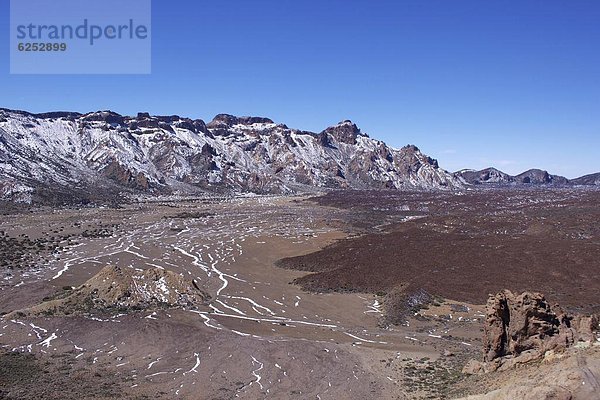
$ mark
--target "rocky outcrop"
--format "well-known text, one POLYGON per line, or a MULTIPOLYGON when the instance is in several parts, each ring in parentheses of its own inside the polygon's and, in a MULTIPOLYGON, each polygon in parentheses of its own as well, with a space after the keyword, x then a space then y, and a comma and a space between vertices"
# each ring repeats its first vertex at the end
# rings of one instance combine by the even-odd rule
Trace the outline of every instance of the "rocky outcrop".
POLYGON ((235 135, 240 133, 240 131, 232 128, 240 125, 249 127, 256 124, 269 125, 276 125, 271 119, 263 117, 253 117, 247 116, 239 117, 228 114, 218 114, 205 126, 216 135, 226 136, 224 135, 235 135))
POLYGON ((324 130, 321 134, 326 134, 330 135, 334 138, 339 142, 353 145, 357 143, 356 139, 359 136, 367 136, 362 134, 359 128, 351 120, 346 120, 341 122, 334 126, 328 128, 324 130))
POLYGON ((118 183, 118 184, 136 189, 147 190, 149 187, 148 179, 143 173, 139 172, 135 174, 122 165, 117 161, 111 161, 101 172, 106 177, 118 183))
POLYGON ((478 380, 479 384, 474 386, 473 391, 482 393, 465 397, 459 400, 583 400, 598 399, 600 391, 600 342, 583 342, 561 353, 547 352, 545 356, 532 363, 520 365, 518 369, 511 368, 495 372, 486 380, 478 380))
POLYGON ((157 308, 196 307, 205 303, 210 297, 199 285, 197 281, 185 278, 181 275, 160 268, 139 269, 108 266, 82 285, 73 289, 67 288, 53 299, 30 308, 9 313, 7 318, 37 315, 77 315, 87 313, 126 312, 138 310, 157 308))
POLYGON ((588 342, 595 341, 598 328, 598 318, 594 316, 571 316, 564 312, 558 305, 550 306, 543 294, 532 292, 517 294, 505 290, 494 295, 490 296, 486 305, 486 319, 484 325, 483 348, 483 363, 473 360, 466 365, 463 372, 470 374, 498 370, 506 370, 518 364, 522 364, 542 358, 546 353, 563 351, 579 342, 588 342))
POLYGON ((105 122, 109 124, 124 125, 124 117, 114 112, 110 111, 101 111, 99 112, 95 112, 86 114, 81 117, 81 121, 88 121, 105 122))
POLYGON ((528 350, 537 349, 542 350, 550 344, 561 342, 566 346, 572 344, 574 337, 569 318, 561 311, 554 312, 542 294, 527 292, 517 295, 506 290, 489 298, 486 308, 487 313, 484 331, 484 361, 491 361, 497 358, 510 355, 516 356, 528 350))

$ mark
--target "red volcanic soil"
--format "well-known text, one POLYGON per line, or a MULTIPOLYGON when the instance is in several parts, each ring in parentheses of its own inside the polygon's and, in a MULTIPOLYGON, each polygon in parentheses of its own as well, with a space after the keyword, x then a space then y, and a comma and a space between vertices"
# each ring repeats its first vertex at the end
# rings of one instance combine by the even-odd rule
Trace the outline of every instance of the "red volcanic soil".
POLYGON ((361 216, 360 221, 368 220, 371 213, 377 213, 375 220, 380 221, 382 209, 397 215, 419 210, 423 218, 388 226, 385 233, 368 233, 360 237, 344 240, 312 254, 279 260, 280 267, 314 272, 294 281, 306 290, 323 292, 334 291, 389 292, 402 286, 402 292, 413 293, 422 289, 430 294, 454 300, 482 304, 490 294, 506 288, 516 291, 531 290, 544 292, 550 301, 559 303, 569 309, 587 312, 600 312, 598 297, 600 286, 600 191, 578 191, 570 189, 542 190, 485 190, 460 195, 452 194, 373 192, 332 193, 315 200, 319 204, 348 209, 361 216))

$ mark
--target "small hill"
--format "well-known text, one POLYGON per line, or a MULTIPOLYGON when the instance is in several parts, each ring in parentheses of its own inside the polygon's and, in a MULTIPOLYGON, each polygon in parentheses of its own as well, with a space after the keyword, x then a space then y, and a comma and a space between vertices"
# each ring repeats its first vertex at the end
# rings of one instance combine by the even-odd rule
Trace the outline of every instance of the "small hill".
POLYGON ((593 173, 595 174, 591 174, 580 177, 572 180, 571 183, 577 185, 600 185, 600 173, 593 173))
POLYGON ((56 298, 30 308, 9 313, 7 317, 30 315, 76 315, 94 312, 127 312, 137 310, 157 308, 193 307, 206 303, 210 296, 200 288, 197 283, 173 272, 157 268, 144 269, 124 268, 112 266, 107 266, 81 286, 71 290, 66 290, 56 298))

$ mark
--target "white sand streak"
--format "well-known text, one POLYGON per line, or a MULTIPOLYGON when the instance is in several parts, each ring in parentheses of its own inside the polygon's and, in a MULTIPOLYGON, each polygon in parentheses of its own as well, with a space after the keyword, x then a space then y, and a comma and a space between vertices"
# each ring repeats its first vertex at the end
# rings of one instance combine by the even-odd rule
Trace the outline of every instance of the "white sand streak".
POLYGON ((69 260, 66 260, 64 264, 62 269, 59 272, 58 270, 57 274, 51 279, 54 280, 58 278, 65 272, 69 269, 69 267, 73 265, 73 262, 78 260, 82 257, 76 257, 69 260))
POLYGON ((207 327, 219 330, 223 329, 221 327, 217 326, 211 324, 211 318, 206 315, 208 313, 194 310, 188 310, 191 312, 198 314, 204 321, 204 323, 207 327))
POLYGON ((194 366, 188 371, 183 373, 183 375, 185 375, 191 373, 191 372, 198 373, 197 369, 200 364, 200 360, 199 353, 194 353, 194 355, 196 358, 196 362, 194 366))
POLYGON ((153 365, 157 363, 161 360, 161 357, 157 358, 156 360, 149 363, 147 369, 153 368, 152 367, 153 365))
POLYGON ((182 254, 193 259, 192 264, 195 265, 199 267, 204 271, 208 273, 209 269, 204 265, 201 263, 199 257, 189 253, 181 248, 177 246, 172 247, 182 254))
POLYGON ((54 333, 53 332, 50 336, 38 344, 38 345, 47 347, 48 349, 50 346, 51 341, 57 338, 57 335, 54 333))
POLYGON ((261 376, 257 373, 264 368, 264 364, 259 361, 253 356, 252 357, 252 362, 253 366, 256 364, 260 365, 259 366, 259 368, 253 371, 252 370, 252 375, 256 377, 256 379, 255 381, 259 386, 262 391, 263 387, 263 386, 260 381, 261 381, 261 376))
POLYGON ((342 332, 346 335, 363 342, 381 344, 387 344, 387 342, 375 341, 367 339, 362 338, 347 332, 342 332))
MULTIPOLYGON (((236 296, 226 296, 227 298, 241 300, 247 301, 255 307, 264 310, 270 314, 274 316, 275 316, 275 314, 272 310, 267 307, 263 306, 259 304, 253 300, 246 297, 236 296)), ((263 315, 263 314, 257 311, 259 314, 263 315)))

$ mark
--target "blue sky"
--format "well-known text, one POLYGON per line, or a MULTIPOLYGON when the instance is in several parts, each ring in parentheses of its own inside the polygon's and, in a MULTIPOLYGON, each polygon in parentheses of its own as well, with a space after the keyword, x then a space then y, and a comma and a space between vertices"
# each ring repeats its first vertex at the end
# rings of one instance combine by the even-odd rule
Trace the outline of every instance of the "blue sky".
POLYGON ((412 143, 440 161, 441 166, 449 170, 495 166, 513 174, 535 166, 569 177, 600 171, 600 1, 577 1, 511 1, 295 0, 227 0, 213 1, 153 0, 152 69, 151 75, 9 75, 8 0, 0 1, 0 95, 0 106, 37 112, 53 110, 89 111, 108 108, 127 115, 143 110, 155 114, 175 114, 208 120, 218 113, 267 116, 291 127, 319 131, 341 120, 353 119, 365 132, 396 147, 412 143))

